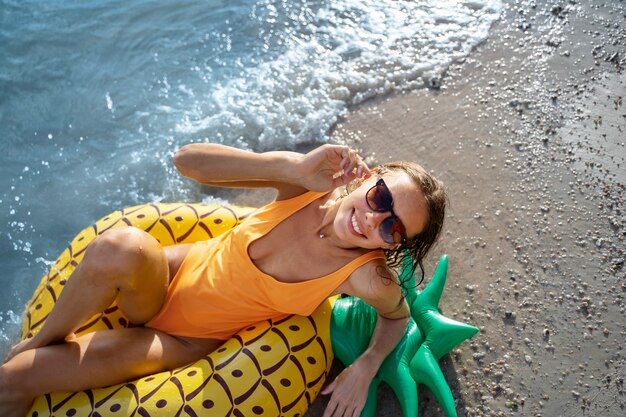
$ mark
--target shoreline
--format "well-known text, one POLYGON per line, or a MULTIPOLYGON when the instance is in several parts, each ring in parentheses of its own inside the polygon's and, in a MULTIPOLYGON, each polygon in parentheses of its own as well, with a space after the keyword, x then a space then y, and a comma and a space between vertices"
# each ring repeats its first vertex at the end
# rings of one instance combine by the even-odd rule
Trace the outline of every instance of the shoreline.
MULTIPOLYGON (((440 307, 447 316, 479 327, 482 331, 441 360, 443 372, 452 388, 460 416, 532 415, 536 416, 579 415, 619 417, 626 411, 623 377, 626 372, 624 318, 626 220, 624 199, 626 179, 626 148, 624 141, 626 110, 622 103, 626 90, 626 25, 623 20, 624 5, 585 4, 573 1, 561 4, 505 4, 501 20, 493 26, 490 37, 462 62, 453 65, 446 74, 440 89, 418 90, 369 101, 357 107, 335 127, 331 140, 356 146, 373 163, 397 159, 417 160, 447 184, 451 204, 443 237, 426 262, 429 277, 440 254, 450 255, 450 272, 440 307)), ((379 416, 401 416, 400 406, 388 387, 379 391, 379 416)), ((442 415, 441 409, 428 389, 419 386, 420 415, 442 415)), ((324 397, 315 402, 306 416, 322 416, 324 397)))
MULTIPOLYGON (((459 416, 623 416, 626 411, 623 377, 626 373, 625 343, 626 247, 626 144, 626 107, 622 106, 626 88, 626 4, 606 5, 594 0, 589 4, 574 0, 534 6, 525 0, 521 3, 506 2, 501 20, 494 25, 488 39, 463 61, 453 64, 444 76, 440 88, 416 90, 372 99, 353 108, 334 128, 330 140, 359 148, 371 165, 393 159, 417 160, 447 184, 450 204, 442 238, 425 262, 427 284, 441 253, 450 255, 450 272, 440 307, 445 316, 479 327, 481 332, 445 356, 439 363, 456 399, 459 416)), ((272 200, 268 189, 211 191, 212 195, 228 200, 229 204, 259 206, 272 200)), ((379 389, 378 417, 401 416, 400 405, 388 387, 379 389)), ((437 401, 426 387, 419 386, 419 416, 443 416, 437 401)), ((320 396, 306 413, 308 417, 322 416, 327 397, 320 396)), ((334 363, 333 376, 341 370, 340 364, 334 363)))

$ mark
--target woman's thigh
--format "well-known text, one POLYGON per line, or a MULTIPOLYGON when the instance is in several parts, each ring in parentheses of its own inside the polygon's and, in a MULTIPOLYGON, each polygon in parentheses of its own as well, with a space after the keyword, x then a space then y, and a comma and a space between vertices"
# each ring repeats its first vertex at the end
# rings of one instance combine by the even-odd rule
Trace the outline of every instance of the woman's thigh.
POLYGON ((126 316, 134 323, 139 324, 147 322, 159 311, 165 298, 168 282, 168 262, 164 249, 154 237, 142 230, 132 227, 112 228, 94 240, 87 249, 82 263, 77 269, 75 273, 80 273, 81 279, 90 278, 86 281, 91 283, 94 291, 99 287, 110 285, 117 287, 118 293, 117 298, 118 304, 126 316), (100 281, 105 281, 109 283, 105 285, 100 281))
POLYGON ((12 386, 19 387, 31 397, 54 391, 79 391, 92 388, 104 387, 189 364, 205 356, 219 346, 222 342, 208 339, 192 340, 178 338, 153 329, 139 327, 133 328, 101 331, 81 336, 69 342, 26 351, 17 356, 4 366, 12 381, 12 386))
POLYGON ((121 259, 112 268, 118 271, 124 282, 120 286, 120 292, 118 296, 119 306, 125 314, 133 323, 140 324, 147 322, 160 310, 166 295, 168 285, 176 274, 193 244, 181 244, 163 247, 157 240, 146 232, 132 227, 112 229, 108 233, 114 249, 110 252, 119 252, 122 256, 100 256, 101 260, 121 259), (111 232, 116 232, 117 236, 111 232), (128 270, 128 274, 123 273, 128 270))
POLYGON ((183 261, 187 255, 193 244, 178 244, 164 247, 164 251, 168 262, 169 272, 169 279, 170 283, 178 271, 183 261))

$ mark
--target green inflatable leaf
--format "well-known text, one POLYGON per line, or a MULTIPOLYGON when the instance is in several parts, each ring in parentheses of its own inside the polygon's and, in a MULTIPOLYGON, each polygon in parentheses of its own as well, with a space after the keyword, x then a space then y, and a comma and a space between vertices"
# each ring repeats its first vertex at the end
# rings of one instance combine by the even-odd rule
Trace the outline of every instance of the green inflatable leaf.
MULTIPOLYGON (((367 402, 361 417, 374 417, 376 413, 376 392, 381 382, 386 382, 392 389, 398 398, 405 417, 418 417, 418 407, 417 384, 425 384, 434 393, 447 417, 457 417, 454 399, 437 361, 455 347, 478 332, 476 327, 447 318, 439 312, 438 307, 445 285, 448 268, 448 259, 445 254, 441 258, 433 277, 425 290, 418 293, 413 287, 415 281, 408 264, 404 265, 399 278, 406 281, 411 288, 406 295, 411 311, 411 319, 406 331, 398 345, 384 361, 370 386, 367 402)), ((331 319, 331 341, 335 355, 345 366, 349 366, 366 350, 374 330, 377 318, 376 311, 358 298, 348 297, 335 301, 331 319)))

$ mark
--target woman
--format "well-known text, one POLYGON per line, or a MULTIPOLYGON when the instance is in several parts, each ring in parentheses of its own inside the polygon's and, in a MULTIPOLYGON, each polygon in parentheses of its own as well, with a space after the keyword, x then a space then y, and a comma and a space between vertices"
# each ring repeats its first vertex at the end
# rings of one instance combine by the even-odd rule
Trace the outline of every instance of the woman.
POLYGON ((76 391, 113 384, 182 366, 205 356, 240 329, 259 320, 293 314, 310 314, 321 301, 333 294, 344 293, 360 297, 378 310, 379 318, 368 350, 323 391, 332 394, 324 416, 359 416, 366 400, 368 387, 380 364, 401 338, 408 322, 409 311, 400 286, 388 264, 397 265, 408 248, 418 266, 441 230, 446 198, 440 183, 416 165, 397 163, 371 171, 358 155, 346 146, 324 145, 304 155, 285 151, 258 154, 215 144, 192 144, 183 147, 174 157, 174 163, 182 174, 206 185, 234 187, 272 187, 278 191, 276 200, 258 211, 234 229, 217 238, 191 245, 161 246, 152 236, 134 227, 114 228, 93 240, 39 333, 13 347, 0 371, 0 415, 23 417, 35 396, 54 391, 76 391), (103 331, 77 337, 72 334, 86 319, 110 306, 115 300, 129 321, 141 326, 118 330, 103 331))

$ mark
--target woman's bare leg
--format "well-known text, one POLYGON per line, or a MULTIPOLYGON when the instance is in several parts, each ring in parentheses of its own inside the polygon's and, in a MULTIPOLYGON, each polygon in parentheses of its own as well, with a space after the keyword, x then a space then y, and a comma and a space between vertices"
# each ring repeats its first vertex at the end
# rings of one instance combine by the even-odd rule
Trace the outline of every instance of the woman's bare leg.
POLYGON ((131 227, 112 228, 96 238, 88 247, 82 261, 73 272, 54 307, 39 332, 32 338, 18 344, 8 353, 7 360, 24 351, 62 342, 92 316, 105 310, 117 299, 119 307, 127 318, 135 324, 143 324, 152 318, 160 309, 165 297, 169 280, 168 271, 168 260, 164 250, 157 240, 147 233, 139 229, 131 227))
POLYGON ((135 328, 101 331, 81 336, 70 342, 28 350, 19 354, 0 367, 0 416, 22 417, 27 413, 35 396, 54 391, 79 391, 87 389, 107 386, 166 370, 171 370, 198 360, 214 350, 222 342, 208 339, 181 339, 153 329, 139 327, 135 328))

